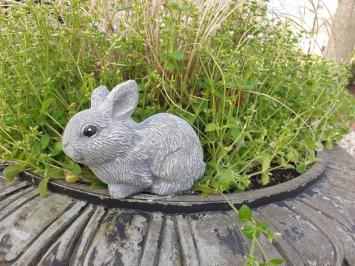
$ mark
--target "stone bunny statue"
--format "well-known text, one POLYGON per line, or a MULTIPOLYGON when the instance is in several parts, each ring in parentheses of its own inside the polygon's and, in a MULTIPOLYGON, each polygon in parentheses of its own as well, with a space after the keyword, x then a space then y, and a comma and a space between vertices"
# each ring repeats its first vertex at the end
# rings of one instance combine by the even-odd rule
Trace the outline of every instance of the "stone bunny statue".
POLYGON ((72 159, 77 162, 88 166, 98 178, 107 183, 111 197, 119 199, 143 191, 147 191, 161 195, 167 195, 190 189, 195 180, 203 176, 205 169, 201 144, 193 128, 184 120, 174 115, 166 113, 156 114, 138 124, 130 118, 138 103, 139 94, 136 81, 130 80, 116 86, 111 92, 104 86, 100 86, 93 91, 91 101, 91 108, 80 112, 72 117, 65 128, 62 141, 64 152, 72 159))

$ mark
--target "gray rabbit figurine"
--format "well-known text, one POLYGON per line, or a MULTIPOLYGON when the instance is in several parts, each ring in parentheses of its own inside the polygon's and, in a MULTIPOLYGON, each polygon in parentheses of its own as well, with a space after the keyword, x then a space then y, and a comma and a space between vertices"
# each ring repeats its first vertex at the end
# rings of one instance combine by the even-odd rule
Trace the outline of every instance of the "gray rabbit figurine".
POLYGON ((111 197, 119 199, 143 191, 147 191, 161 195, 167 195, 190 189, 194 182, 203 176, 205 169, 201 144, 193 128, 184 120, 174 115, 166 113, 156 114, 138 124, 130 118, 138 103, 139 94, 136 81, 130 80, 116 86, 110 93, 105 86, 100 86, 93 91, 91 102, 91 108, 78 113, 70 119, 64 131, 62 142, 64 151, 70 158, 77 162, 88 166, 98 178, 107 183, 111 197))

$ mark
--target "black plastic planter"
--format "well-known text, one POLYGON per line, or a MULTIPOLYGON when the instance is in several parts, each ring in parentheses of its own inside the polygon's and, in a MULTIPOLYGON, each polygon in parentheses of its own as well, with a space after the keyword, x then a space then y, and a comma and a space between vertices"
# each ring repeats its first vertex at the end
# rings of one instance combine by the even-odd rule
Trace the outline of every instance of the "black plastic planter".
MULTIPOLYGON (((198 195, 185 194, 171 197, 159 197, 146 194, 140 194, 125 200, 116 200, 110 199, 106 190, 89 190, 79 185, 69 185, 59 182, 51 182, 49 187, 52 192, 44 199, 39 198, 35 184, 39 181, 38 177, 23 172, 13 185, 0 180, 0 265, 240 265, 244 263, 249 243, 240 234, 234 223, 235 218, 224 198, 220 196, 202 197, 198 195)), ((246 201, 254 210, 254 214, 257 220, 267 220, 272 229, 283 234, 270 245, 266 239, 260 239, 269 257, 283 257, 286 265, 355 265, 355 159, 338 147, 334 151, 320 153, 318 162, 306 173, 294 179, 279 185, 258 190, 228 195, 229 200, 238 206, 246 201)))

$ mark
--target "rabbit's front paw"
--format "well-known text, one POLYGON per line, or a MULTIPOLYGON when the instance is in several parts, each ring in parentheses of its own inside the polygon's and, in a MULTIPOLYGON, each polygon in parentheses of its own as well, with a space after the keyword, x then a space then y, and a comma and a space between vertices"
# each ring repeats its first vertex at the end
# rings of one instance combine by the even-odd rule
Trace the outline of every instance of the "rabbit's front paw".
POLYGON ((125 198, 133 194, 139 193, 139 192, 143 191, 143 188, 124 184, 109 184, 108 186, 109 192, 112 198, 119 199, 125 198))

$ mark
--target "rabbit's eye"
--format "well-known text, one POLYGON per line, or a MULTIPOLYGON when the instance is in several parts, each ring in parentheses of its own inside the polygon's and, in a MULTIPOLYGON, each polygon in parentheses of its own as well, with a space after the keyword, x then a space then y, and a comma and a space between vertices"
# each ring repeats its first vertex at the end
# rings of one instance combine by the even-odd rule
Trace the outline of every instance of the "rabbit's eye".
POLYGON ((83 135, 89 137, 90 137, 96 134, 98 130, 96 126, 93 125, 89 125, 85 127, 83 131, 83 135))

